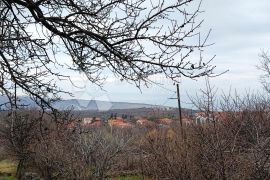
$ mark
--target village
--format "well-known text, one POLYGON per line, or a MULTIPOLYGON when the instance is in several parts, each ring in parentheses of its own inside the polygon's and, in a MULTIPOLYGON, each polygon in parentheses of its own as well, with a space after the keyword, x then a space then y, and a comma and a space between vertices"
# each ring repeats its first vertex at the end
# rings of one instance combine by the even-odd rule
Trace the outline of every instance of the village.
POLYGON ((225 120, 227 116, 228 116, 232 113, 220 112, 213 112, 209 113, 203 112, 197 112, 191 115, 183 115, 180 120, 180 118, 171 118, 165 117, 161 118, 157 118, 153 120, 148 120, 154 118, 136 117, 133 121, 129 121, 126 115, 118 116, 116 115, 111 117, 107 119, 103 119, 99 117, 93 116, 95 117, 86 117, 82 118, 80 122, 83 127, 94 127, 98 126, 107 125, 111 127, 120 128, 146 127, 160 127, 164 128, 176 125, 179 125, 182 120, 182 124, 186 126, 191 125, 198 125, 216 121, 225 120))

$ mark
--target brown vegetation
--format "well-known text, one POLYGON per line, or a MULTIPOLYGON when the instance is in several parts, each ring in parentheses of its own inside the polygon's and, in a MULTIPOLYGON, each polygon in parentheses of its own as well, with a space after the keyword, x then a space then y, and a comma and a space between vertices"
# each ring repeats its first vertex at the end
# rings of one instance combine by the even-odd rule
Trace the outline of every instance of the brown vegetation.
MULTIPOLYGON (((102 126, 90 126, 82 127, 71 115, 63 117, 61 123, 56 124, 55 121, 50 121, 50 117, 44 115, 42 121, 38 121, 40 111, 30 110, 19 112, 15 115, 7 114, 1 122, 5 124, 1 125, 1 141, 4 145, 4 149, 10 158, 19 161, 17 176, 21 177, 27 172, 35 172, 45 179, 104 179, 110 177, 126 175, 139 175, 147 179, 248 179, 270 179, 270 129, 269 108, 266 99, 254 95, 252 98, 243 98, 237 109, 230 104, 237 101, 228 99, 222 103, 223 111, 223 119, 200 124, 192 123, 181 128, 177 124, 163 128, 163 126, 154 126, 143 128, 136 126, 132 128, 117 128, 118 126, 111 128, 106 124, 102 126), (70 128, 71 123, 75 124, 70 128)), ((108 124, 126 123, 123 119, 118 118, 113 120, 109 120, 108 124)), ((218 114, 209 112, 210 117, 218 114)))

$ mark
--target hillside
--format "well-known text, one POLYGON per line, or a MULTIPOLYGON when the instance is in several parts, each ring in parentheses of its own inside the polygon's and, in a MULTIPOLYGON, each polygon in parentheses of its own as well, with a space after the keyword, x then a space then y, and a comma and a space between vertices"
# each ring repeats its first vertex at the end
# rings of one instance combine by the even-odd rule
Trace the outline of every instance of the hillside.
MULTIPOLYGON (((67 100, 61 100, 53 104, 53 105, 56 109, 63 110, 71 109, 75 110, 90 111, 98 111, 119 110, 129 109, 148 108, 167 108, 169 107, 140 103, 119 102, 112 102, 95 100, 91 100, 73 99, 69 99, 67 100)), ((21 96, 20 98, 19 96, 19 105, 24 105, 28 107, 37 107, 36 103, 29 97, 25 96, 21 96)), ((0 105, 8 102, 8 98, 4 96, 0 96, 0 105)), ((4 107, 1 108, 4 109, 4 107)))

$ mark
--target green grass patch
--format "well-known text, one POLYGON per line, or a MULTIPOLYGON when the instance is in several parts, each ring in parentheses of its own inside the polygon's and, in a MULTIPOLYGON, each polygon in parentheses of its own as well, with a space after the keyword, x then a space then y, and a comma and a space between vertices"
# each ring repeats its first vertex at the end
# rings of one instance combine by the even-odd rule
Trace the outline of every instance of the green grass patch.
POLYGON ((0 180, 14 180, 16 179, 12 176, 0 176, 0 180))

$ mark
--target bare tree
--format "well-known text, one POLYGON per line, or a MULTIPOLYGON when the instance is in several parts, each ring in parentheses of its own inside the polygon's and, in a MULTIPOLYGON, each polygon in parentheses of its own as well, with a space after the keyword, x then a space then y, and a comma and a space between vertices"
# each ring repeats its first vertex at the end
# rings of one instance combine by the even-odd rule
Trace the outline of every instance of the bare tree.
POLYGON ((270 81, 269 83, 270 75, 270 57, 268 53, 268 52, 263 51, 260 55, 260 64, 256 67, 263 72, 263 75, 261 75, 260 79, 264 89, 268 92, 270 92, 270 81))
MULTIPOLYGON (((59 114, 57 121, 53 118, 40 110, 34 109, 19 109, 21 110, 1 112, 0 121, 0 137, 1 145, 5 151, 6 157, 14 160, 18 163, 16 173, 17 178, 20 179, 24 176, 22 175, 29 170, 29 167, 34 167, 34 169, 39 169, 41 166, 36 162, 40 162, 42 158, 49 158, 45 155, 50 155, 50 157, 58 155, 60 159, 65 160, 64 155, 68 154, 67 152, 63 155, 57 154, 64 150, 63 146, 67 147, 69 145, 66 140, 60 135, 69 137, 70 139, 72 131, 68 128, 70 124, 75 124, 76 120, 67 112, 59 114), (57 151, 53 148, 60 149, 57 151), (59 144, 57 147, 57 141, 59 144), (63 144, 60 143, 67 143, 63 144)), ((46 172, 50 175, 47 171, 49 171, 43 160, 42 164, 42 172, 46 172)), ((58 170, 56 165, 54 168, 57 170, 58 170)))
POLYGON ((16 106, 16 92, 17 88, 33 98, 40 106, 51 108, 50 102, 59 98, 61 93, 69 93, 60 89, 57 85, 57 80, 70 80, 70 76, 62 72, 65 68, 84 73, 91 82, 100 86, 107 77, 101 73, 110 70, 117 78, 135 83, 137 87, 141 87, 142 83, 149 83, 151 75, 161 73, 172 80, 177 81, 179 77, 184 76, 192 78, 208 75, 214 75, 213 70, 216 67, 211 65, 211 59, 205 60, 200 55, 197 61, 191 61, 188 57, 192 54, 200 54, 207 45, 206 41, 209 33, 203 37, 199 31, 202 21, 198 17, 201 12, 200 3, 193 0, 176 0, 170 1, 160 0, 156 2, 149 0, 112 0, 104 1, 100 0, 88 1, 66 0, 62 1, 50 0, 2 0, 0 12, 1 25, 0 30, 0 84, 1 94, 7 95, 12 106, 16 106), (58 57, 64 53, 72 58, 72 64, 58 57))
POLYGON ((200 90, 198 95, 197 93, 195 97, 192 97, 188 95, 191 102, 194 107, 195 105, 195 108, 202 112, 205 112, 206 117, 205 118, 209 121, 214 121, 215 119, 214 112, 218 110, 219 106, 217 96, 218 89, 210 83, 210 79, 206 77, 205 80, 205 88, 200 90))
POLYGON ((16 111, 15 113, 11 112, 5 113, 1 113, 0 123, 1 127, 0 130, 0 139, 3 141, 2 144, 6 152, 7 156, 18 161, 18 164, 16 174, 18 178, 22 178, 22 173, 26 165, 30 160, 32 151, 30 148, 34 141, 36 141, 40 133, 39 128, 39 118, 38 111, 32 110, 25 110, 23 111, 16 111))

